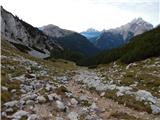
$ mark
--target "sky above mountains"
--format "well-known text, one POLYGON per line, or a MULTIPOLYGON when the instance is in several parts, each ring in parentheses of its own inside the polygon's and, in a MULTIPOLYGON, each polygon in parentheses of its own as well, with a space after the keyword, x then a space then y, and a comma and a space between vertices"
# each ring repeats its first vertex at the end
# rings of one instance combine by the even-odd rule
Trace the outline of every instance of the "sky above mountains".
POLYGON ((0 5, 1 5, 7 10, 11 12, 15 15, 19 16, 19 18, 31 24, 36 27, 40 27, 44 25, 51 24, 57 25, 58 26, 62 28, 73 30, 79 32, 86 30, 86 29, 91 27, 100 30, 114 28, 122 25, 125 24, 135 18, 141 17, 155 26, 160 23, 160 0, 105 0, 24 0, 1 0, 0 5))

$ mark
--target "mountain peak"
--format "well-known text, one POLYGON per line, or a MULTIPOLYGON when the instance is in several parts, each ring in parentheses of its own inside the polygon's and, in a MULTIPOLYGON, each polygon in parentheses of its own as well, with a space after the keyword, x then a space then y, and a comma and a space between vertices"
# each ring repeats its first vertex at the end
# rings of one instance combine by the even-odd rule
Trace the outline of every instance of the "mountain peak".
POLYGON ((89 28, 85 31, 88 32, 99 32, 99 31, 93 28, 89 28))

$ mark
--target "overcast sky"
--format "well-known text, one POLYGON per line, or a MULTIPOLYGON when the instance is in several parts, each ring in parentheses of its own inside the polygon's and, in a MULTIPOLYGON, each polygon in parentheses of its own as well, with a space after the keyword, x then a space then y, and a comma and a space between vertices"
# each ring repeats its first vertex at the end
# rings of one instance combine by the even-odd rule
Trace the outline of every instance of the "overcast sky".
POLYGON ((130 21, 135 18, 141 17, 145 20, 153 24, 154 26, 160 23, 160 0, 0 0, 0 4, 7 10, 18 16, 20 18, 36 27, 40 27, 44 25, 51 24, 53 24, 65 29, 73 30, 79 32, 86 30, 88 28, 94 28, 98 30, 108 29, 117 27, 122 25, 130 21))

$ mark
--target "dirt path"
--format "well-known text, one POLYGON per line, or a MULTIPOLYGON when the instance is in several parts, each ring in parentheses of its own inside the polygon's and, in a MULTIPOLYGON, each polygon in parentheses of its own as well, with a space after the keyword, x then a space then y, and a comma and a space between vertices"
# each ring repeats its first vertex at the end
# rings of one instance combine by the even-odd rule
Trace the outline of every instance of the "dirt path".
POLYGON ((83 85, 77 83, 73 80, 71 80, 68 85, 68 89, 71 91, 72 91, 73 94, 78 97, 83 96, 87 96, 89 100, 89 101, 94 102, 96 103, 97 107, 101 110, 103 111, 100 114, 101 118, 104 120, 117 120, 114 118, 112 118, 112 114, 116 112, 125 113, 126 113, 131 116, 137 117, 145 120, 160 120, 160 118, 156 118, 154 115, 151 115, 145 112, 139 112, 119 104, 109 99, 103 98, 105 97, 100 97, 96 92, 92 92, 92 93, 83 87, 83 85))

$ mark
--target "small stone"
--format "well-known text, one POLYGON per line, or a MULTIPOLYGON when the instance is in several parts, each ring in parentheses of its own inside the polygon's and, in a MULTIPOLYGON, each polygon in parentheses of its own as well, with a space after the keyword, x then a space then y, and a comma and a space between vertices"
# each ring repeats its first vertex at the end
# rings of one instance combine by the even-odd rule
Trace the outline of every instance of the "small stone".
POLYGON ((46 102, 46 98, 43 96, 38 96, 37 99, 39 103, 45 103, 46 102))
POLYGON ((91 106, 90 105, 91 109, 95 110, 99 107, 97 107, 95 102, 93 102, 91 106))
POLYGON ((57 100, 61 100, 61 97, 55 93, 51 94, 50 95, 49 93, 48 98, 50 101, 57 100))
POLYGON ((8 88, 4 86, 1 86, 1 90, 4 91, 8 91, 8 88))
POLYGON ((15 111, 11 108, 9 108, 4 111, 6 112, 11 112, 15 111))
POLYGON ((56 117, 56 120, 64 120, 64 119, 60 117, 56 117))
POLYGON ((87 100, 87 96, 80 96, 80 100, 82 101, 86 101, 87 100))
POLYGON ((28 105, 33 105, 34 103, 34 101, 32 100, 27 100, 26 103, 28 105))
POLYGON ((11 93, 15 93, 16 91, 16 89, 12 89, 11 92, 11 93))
POLYGON ((75 112, 71 112, 68 114, 68 118, 71 120, 78 120, 78 114, 75 112))
POLYGON ((66 111, 66 108, 63 102, 57 100, 56 102, 57 106, 60 110, 66 111))
POLYGON ((17 105, 18 103, 18 101, 14 100, 16 101, 11 101, 4 104, 6 107, 13 107, 17 105))
POLYGON ((105 92, 103 92, 99 95, 102 97, 105 95, 105 92))
POLYGON ((38 115, 34 114, 31 114, 28 118, 27 120, 39 120, 39 119, 38 115))
POLYGON ((153 114, 157 114, 160 113, 160 107, 159 107, 155 105, 151 105, 152 112, 153 114))
POLYGON ((28 112, 21 110, 17 112, 12 115, 12 118, 18 119, 18 120, 22 118, 23 116, 27 116, 28 114, 28 112))
POLYGON ((78 101, 74 98, 71 99, 71 104, 73 105, 77 105, 78 103, 78 101))
POLYGON ((2 117, 6 117, 7 116, 6 112, 2 112, 1 115, 2 117))

